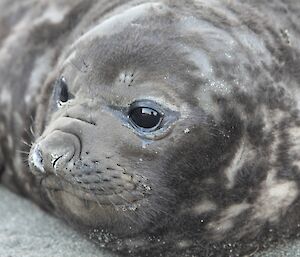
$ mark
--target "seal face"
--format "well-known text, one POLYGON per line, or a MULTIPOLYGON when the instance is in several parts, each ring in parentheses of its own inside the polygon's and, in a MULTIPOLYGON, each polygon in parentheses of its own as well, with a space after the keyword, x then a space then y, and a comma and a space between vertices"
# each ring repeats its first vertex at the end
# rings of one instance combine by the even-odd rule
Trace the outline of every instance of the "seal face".
MULTIPOLYGON (((170 84, 164 81, 166 66, 161 55, 172 55, 173 51, 162 48, 150 38, 144 39, 147 32, 150 37, 154 28, 147 29, 136 27, 136 33, 132 33, 132 27, 124 27, 122 31, 114 33, 108 37, 101 34, 106 32, 107 26, 118 24, 130 14, 135 13, 137 19, 147 14, 162 17, 168 8, 160 4, 144 4, 130 9, 117 17, 102 23, 92 32, 85 34, 74 43, 68 55, 62 63, 58 78, 48 104, 50 108, 47 114, 45 129, 32 147, 29 157, 30 168, 36 176, 42 176, 41 182, 56 210, 67 213, 78 222, 94 226, 105 226, 112 232, 133 233, 140 231, 164 211, 168 211, 163 202, 171 200, 174 196, 167 183, 169 178, 158 165, 163 165, 163 156, 169 145, 164 139, 171 136, 175 123, 180 123, 180 105, 164 101, 176 92, 168 92, 170 84), (82 57, 87 68, 84 73, 72 64, 80 62, 82 57), (156 59, 156 68, 152 65, 156 59), (136 38, 136 34, 140 34, 140 38, 136 38), (121 223, 115 227, 115 222, 121 223), (115 42, 113 47, 110 42, 115 42), (135 52, 133 56, 131 50, 135 52)), ((173 140, 175 145, 176 136, 173 140)))
MULTIPOLYGON (((58 12, 46 24, 50 35, 39 35, 45 23, 34 23, 33 27, 15 38, 4 41, 0 58, 6 57, 14 67, 19 67, 12 57, 7 57, 6 52, 13 52, 10 41, 23 42, 32 51, 53 39, 45 54, 39 53, 19 66, 33 66, 31 80, 24 82, 24 89, 15 80, 19 74, 10 74, 7 67, 0 66, 0 78, 6 82, 1 88, 1 111, 0 136, 0 162, 4 183, 29 196, 45 208, 88 233, 91 238, 114 250, 139 256, 191 256, 195 255, 218 256, 238 256, 252 253, 266 238, 270 244, 283 237, 296 237, 299 233, 299 221, 300 106, 299 76, 295 67, 299 66, 300 48, 295 42, 299 37, 296 10, 300 10, 299 3, 283 3, 291 18, 286 20, 276 1, 269 3, 251 2, 235 3, 219 0, 211 3, 196 1, 184 4, 180 1, 130 2, 124 4, 87 1, 64 2, 64 8, 50 7, 58 12), (30 133, 30 122, 34 126, 33 137, 24 137, 30 149, 17 143, 24 134, 22 127, 27 126, 30 133), (29 151, 29 172, 20 161, 20 151, 29 151), (282 17, 281 26, 273 21, 275 17, 282 17), (34 87, 37 99, 29 95, 34 87), (11 85, 15 85, 13 92, 9 91, 11 85), (12 131, 16 142, 8 131, 12 131)), ((20 51, 20 55, 25 57, 29 51, 20 51)))

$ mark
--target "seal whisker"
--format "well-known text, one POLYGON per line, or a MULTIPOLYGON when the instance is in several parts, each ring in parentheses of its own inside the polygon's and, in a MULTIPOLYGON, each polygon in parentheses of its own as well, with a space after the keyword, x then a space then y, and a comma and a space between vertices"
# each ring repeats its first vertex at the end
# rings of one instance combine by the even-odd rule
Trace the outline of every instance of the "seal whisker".
MULTIPOLYGON (((88 184, 87 186, 86 184, 87 188, 87 189, 92 196, 93 196, 95 201, 100 208, 103 208, 102 204, 98 201, 97 196, 91 189, 88 184)), ((82 182, 80 183, 84 183, 83 180, 77 177, 76 178, 72 176, 73 180, 74 178, 75 183, 82 182)))
POLYGON ((16 150, 16 152, 24 154, 28 154, 27 155, 31 152, 19 150, 16 150))
POLYGON ((33 143, 30 144, 23 140, 19 141, 29 147, 31 147, 33 143))
MULTIPOLYGON (((118 194, 114 191, 112 192, 115 194, 123 200, 128 204, 131 204, 131 202, 130 202, 126 199, 120 194, 118 194)), ((130 219, 133 224, 137 224, 137 221, 133 219, 130 215, 125 213, 125 216, 129 219, 130 219)), ((119 207, 114 203, 113 202, 113 201, 109 199, 109 201, 113 206, 115 210, 119 210, 119 207)), ((99 185, 99 186, 104 192, 106 191, 103 187, 99 185)), ((98 176, 100 180, 102 178, 99 176, 100 175, 96 173, 96 176, 98 176)), ((122 190, 127 192, 129 193, 131 193, 126 190, 122 190)))
MULTIPOLYGON (((112 192, 115 194, 123 200, 128 203, 130 203, 130 202, 119 194, 118 194, 114 191, 112 192)), ((97 186, 101 187, 99 188, 105 192, 107 192, 107 190, 106 190, 100 185, 97 186)), ((109 200, 113 205, 116 210, 117 206, 110 200, 109 200)), ((96 176, 98 176, 100 180, 102 180, 99 174, 97 173, 96 172, 96 176)))
MULTIPOLYGON (((129 213, 124 212, 125 217, 131 221, 133 225, 134 224, 138 224, 138 221, 136 220, 132 217, 131 216, 129 213)), ((117 209, 115 210, 118 210, 118 207, 116 207, 117 209)))
POLYGON ((84 120, 83 118, 77 118, 79 117, 74 118, 69 116, 70 117, 65 117, 68 118, 69 118, 77 120, 81 122, 83 122, 91 125, 96 126, 96 123, 91 121, 84 120))
POLYGON ((104 207, 102 205, 97 198, 96 194, 88 187, 90 186, 87 186, 89 191, 91 194, 92 195, 94 196, 94 199, 99 207, 102 208, 104 207))
POLYGON ((34 139, 34 136, 31 131, 30 131, 26 128, 22 129, 24 130, 24 133, 25 131, 27 135, 31 138, 33 137, 34 139))
POLYGON ((33 125, 30 125, 30 131, 33 137, 35 138, 35 134, 33 129, 33 125))
MULTIPOLYGON (((115 194, 120 198, 126 202, 126 203, 131 204, 131 202, 123 196, 120 194, 118 194, 114 191, 115 194)), ((130 192, 124 189, 122 190, 129 193, 130 193, 130 192)))

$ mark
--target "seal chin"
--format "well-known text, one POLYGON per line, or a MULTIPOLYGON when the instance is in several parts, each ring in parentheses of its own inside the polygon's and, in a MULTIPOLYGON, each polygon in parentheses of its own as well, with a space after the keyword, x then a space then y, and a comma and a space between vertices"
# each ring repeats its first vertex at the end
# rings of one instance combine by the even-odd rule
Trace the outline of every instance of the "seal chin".
POLYGON ((58 213, 64 216, 67 214, 67 221, 71 222, 83 227, 97 227, 106 228, 117 234, 129 234, 124 231, 133 232, 132 227, 136 224, 131 224, 132 216, 136 215, 137 206, 141 206, 145 198, 144 194, 135 190, 116 193, 106 193, 101 194, 92 190, 87 190, 64 179, 59 176, 54 175, 50 175, 43 178, 41 184, 46 190, 48 196, 58 213), (117 222, 121 226, 114 226, 117 222))

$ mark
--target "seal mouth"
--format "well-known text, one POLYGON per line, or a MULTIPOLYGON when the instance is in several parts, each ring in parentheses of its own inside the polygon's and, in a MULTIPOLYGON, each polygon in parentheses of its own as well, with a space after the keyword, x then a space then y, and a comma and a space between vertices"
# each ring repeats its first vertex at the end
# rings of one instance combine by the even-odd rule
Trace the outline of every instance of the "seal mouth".
POLYGON ((50 175, 43 178, 41 182, 41 185, 48 190, 53 192, 59 192, 57 191, 65 192, 85 201, 91 201, 97 203, 101 205, 108 205, 112 206, 121 205, 126 205, 135 203, 145 198, 144 194, 136 190, 128 191, 124 191, 116 193, 108 194, 102 193, 104 194, 99 194, 99 191, 94 191, 91 189, 88 190, 75 185, 70 182, 59 176, 54 175, 50 175))

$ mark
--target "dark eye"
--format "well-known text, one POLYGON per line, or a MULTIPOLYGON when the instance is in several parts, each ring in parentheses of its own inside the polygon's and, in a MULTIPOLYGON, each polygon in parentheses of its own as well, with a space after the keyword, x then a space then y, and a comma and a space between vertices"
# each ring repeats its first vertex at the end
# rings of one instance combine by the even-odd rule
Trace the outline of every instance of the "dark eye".
POLYGON ((147 107, 137 107, 132 109, 129 113, 129 117, 132 123, 138 127, 149 130, 150 129, 154 129, 158 128, 162 120, 162 115, 157 111, 151 108, 147 107))
POLYGON ((67 80, 63 77, 62 77, 59 82, 60 89, 60 93, 59 100, 61 103, 64 103, 68 101, 69 100, 69 96, 68 87, 66 81, 67 80))

